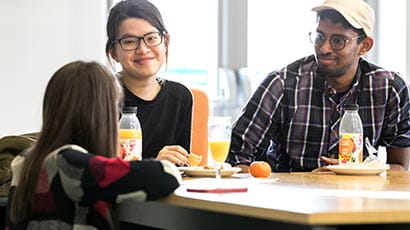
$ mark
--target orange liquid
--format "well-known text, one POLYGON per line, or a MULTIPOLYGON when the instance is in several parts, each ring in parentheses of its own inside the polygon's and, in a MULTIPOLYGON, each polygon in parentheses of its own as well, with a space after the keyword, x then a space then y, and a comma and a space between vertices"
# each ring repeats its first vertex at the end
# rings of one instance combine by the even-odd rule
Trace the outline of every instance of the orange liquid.
POLYGON ((223 162, 226 160, 228 153, 230 145, 230 141, 228 140, 223 140, 221 141, 209 141, 209 143, 213 159, 217 162, 223 162))
POLYGON ((354 134, 344 133, 339 143, 339 164, 354 163, 361 163, 363 160, 363 153, 362 146, 363 140, 362 142, 362 137, 356 134, 354 134))
POLYGON ((142 136, 141 131, 132 129, 120 129, 119 131, 120 143, 120 147, 119 151, 118 156, 119 157, 125 160, 141 160, 142 158, 142 153, 141 155, 142 147, 142 136))
POLYGON ((136 130, 132 129, 120 129, 119 132, 120 139, 141 139, 142 137, 141 131, 136 130))

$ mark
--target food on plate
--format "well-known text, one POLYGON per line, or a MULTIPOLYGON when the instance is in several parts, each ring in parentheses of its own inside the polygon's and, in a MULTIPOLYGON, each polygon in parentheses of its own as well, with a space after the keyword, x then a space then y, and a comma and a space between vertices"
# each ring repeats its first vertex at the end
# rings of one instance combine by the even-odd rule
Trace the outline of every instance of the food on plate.
POLYGON ((130 156, 129 159, 126 159, 132 161, 141 160, 139 157, 135 156, 130 156))
POLYGON ((383 163, 377 160, 373 161, 364 163, 356 164, 352 164, 338 165, 338 167, 343 168, 360 169, 369 169, 384 168, 390 166, 388 165, 383 163))
POLYGON ((372 161, 364 162, 362 165, 369 168, 379 168, 386 167, 386 164, 385 164, 378 160, 374 160, 372 161))
POLYGON ((376 157, 367 157, 363 162, 358 164, 356 163, 350 163, 346 164, 338 165, 339 168, 343 168, 360 169, 372 169, 385 168, 390 166, 382 162, 376 157))
POLYGON ((268 163, 264 161, 256 161, 252 162, 249 168, 249 173, 254 177, 260 177, 265 178, 269 176, 271 172, 272 171, 270 166, 269 163, 268 163))
MULTIPOLYGON (((221 170, 232 168, 232 166, 228 163, 223 163, 221 167, 221 170)), ((203 169, 208 170, 213 170, 215 169, 214 165, 205 165, 203 168, 203 169)))
POLYGON ((188 157, 188 162, 190 166, 197 166, 201 163, 202 157, 202 155, 198 155, 194 153, 190 153, 188 157))

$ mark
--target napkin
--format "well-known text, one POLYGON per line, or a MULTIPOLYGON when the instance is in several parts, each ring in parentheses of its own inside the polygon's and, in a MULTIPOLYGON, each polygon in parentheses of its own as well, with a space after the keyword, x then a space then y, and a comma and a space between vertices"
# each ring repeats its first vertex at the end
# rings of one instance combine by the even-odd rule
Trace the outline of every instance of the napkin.
POLYGON ((234 179, 236 180, 231 180, 227 179, 227 180, 222 179, 219 181, 214 179, 208 178, 203 178, 201 179, 185 181, 183 182, 183 186, 185 187, 187 192, 210 193, 227 193, 246 192, 248 191, 248 187, 242 182, 240 180, 234 179))
POLYGON ((247 192, 248 190, 248 188, 246 187, 241 187, 239 188, 207 188, 209 189, 203 188, 187 188, 187 191, 189 192, 193 192, 210 193, 225 193, 242 192, 247 192))

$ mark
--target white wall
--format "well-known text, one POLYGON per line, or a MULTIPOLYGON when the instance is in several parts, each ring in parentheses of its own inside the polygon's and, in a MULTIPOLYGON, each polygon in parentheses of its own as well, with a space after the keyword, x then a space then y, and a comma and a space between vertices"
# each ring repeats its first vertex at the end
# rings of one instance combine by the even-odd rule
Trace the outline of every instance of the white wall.
POLYGON ((104 46, 105 42, 106 0, 12 0, 8 1, 0 0, 0 26, 1 30, 0 45, 0 136, 38 131, 41 127, 42 105, 42 99, 46 84, 53 73, 61 66, 71 61, 79 59, 105 62, 104 46))

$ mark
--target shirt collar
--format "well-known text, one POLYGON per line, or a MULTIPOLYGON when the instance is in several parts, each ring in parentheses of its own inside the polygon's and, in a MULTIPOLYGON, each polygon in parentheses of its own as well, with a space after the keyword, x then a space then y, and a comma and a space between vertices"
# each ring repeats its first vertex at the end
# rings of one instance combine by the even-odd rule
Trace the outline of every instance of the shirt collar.
MULTIPOLYGON (((316 77, 322 81, 323 81, 323 89, 322 93, 325 94, 330 94, 332 95, 337 93, 335 89, 326 81, 326 79, 321 76, 317 74, 317 63, 315 69, 316 77)), ((356 90, 358 86, 360 81, 361 71, 360 65, 359 65, 356 72, 355 76, 353 80, 353 83, 351 87, 347 92, 346 94, 348 94, 356 90)))

